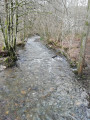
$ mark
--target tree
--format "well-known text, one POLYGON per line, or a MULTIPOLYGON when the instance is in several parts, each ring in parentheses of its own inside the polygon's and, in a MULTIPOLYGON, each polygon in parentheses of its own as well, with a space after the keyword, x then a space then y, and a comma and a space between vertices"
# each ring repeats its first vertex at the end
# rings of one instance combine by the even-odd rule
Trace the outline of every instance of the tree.
POLYGON ((18 20, 18 0, 12 1, 14 0, 4 0, 5 9, 3 10, 4 12, 5 16, 3 19, 0 15, 0 21, 1 29, 3 34, 5 45, 5 50, 7 50, 9 55, 11 56, 15 56, 16 42, 17 34, 18 20))
POLYGON ((85 30, 82 36, 80 50, 80 55, 78 65, 78 75, 82 75, 83 71, 83 69, 85 61, 85 51, 87 39, 89 34, 90 26, 90 0, 88 0, 87 14, 86 16, 87 16, 85 23, 85 30))

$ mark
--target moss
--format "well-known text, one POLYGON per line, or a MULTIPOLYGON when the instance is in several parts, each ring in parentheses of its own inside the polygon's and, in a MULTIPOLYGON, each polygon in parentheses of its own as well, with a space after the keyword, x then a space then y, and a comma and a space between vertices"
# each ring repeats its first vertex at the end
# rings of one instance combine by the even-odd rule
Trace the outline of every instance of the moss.
POLYGON ((75 37, 79 39, 83 36, 79 33, 75 33, 75 37))
POLYGON ((78 70, 74 70, 74 72, 73 70, 74 74, 78 75, 76 74, 78 74, 78 70))
POLYGON ((82 37, 85 37, 86 35, 86 33, 82 33, 82 37))
POLYGON ((17 46, 20 47, 24 47, 25 45, 25 43, 23 42, 17 43, 17 46))
POLYGON ((48 40, 48 44, 53 44, 53 41, 52 40, 48 40))
POLYGON ((86 26, 89 26, 89 24, 87 20, 85 23, 86 26))
POLYGON ((69 48, 65 48, 63 49, 67 52, 69 48))
POLYGON ((61 51, 61 54, 67 58, 67 54, 66 56, 65 52, 61 51))
POLYGON ((75 68, 77 67, 77 65, 75 61, 73 62, 74 61, 70 61, 70 67, 75 68))
POLYGON ((10 67, 14 66, 17 59, 17 57, 15 56, 11 57, 7 57, 5 61, 5 65, 8 67, 10 67))
POLYGON ((4 46, 3 45, 2 50, 6 50, 6 47, 4 46))
POLYGON ((40 36, 40 40, 43 41, 44 39, 43 35, 41 38, 40 36))
POLYGON ((70 67, 73 67, 73 62, 71 60, 70 65, 70 67))

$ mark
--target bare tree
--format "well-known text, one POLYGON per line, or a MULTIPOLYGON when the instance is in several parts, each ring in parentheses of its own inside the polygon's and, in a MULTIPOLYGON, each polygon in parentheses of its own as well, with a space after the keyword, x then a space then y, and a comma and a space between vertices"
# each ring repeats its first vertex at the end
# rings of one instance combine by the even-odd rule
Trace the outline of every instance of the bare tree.
POLYGON ((4 3, 5 9, 3 9, 3 11, 5 15, 5 17, 0 16, 0 20, 1 30, 2 30, 5 43, 5 48, 8 52, 10 56, 15 56, 15 52, 16 42, 17 34, 18 20, 18 0, 12 1, 14 0, 4 0, 4 3))
POLYGON ((85 30, 82 36, 81 43, 80 52, 80 56, 78 66, 78 75, 81 75, 82 74, 85 61, 85 52, 87 39, 90 31, 89 32, 90 28, 90 1, 88 0, 87 14, 86 17, 85 26, 85 30))

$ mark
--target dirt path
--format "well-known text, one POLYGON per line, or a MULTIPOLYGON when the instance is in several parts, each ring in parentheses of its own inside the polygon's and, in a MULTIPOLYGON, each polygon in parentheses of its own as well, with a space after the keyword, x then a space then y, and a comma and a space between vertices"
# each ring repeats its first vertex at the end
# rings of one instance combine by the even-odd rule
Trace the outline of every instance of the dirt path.
POLYGON ((88 95, 85 88, 83 88, 81 84, 76 80, 74 75, 71 70, 67 61, 63 56, 56 56, 54 52, 50 50, 40 43, 39 38, 38 36, 33 36, 35 37, 30 38, 26 44, 25 48, 21 50, 19 50, 19 59, 17 62, 17 67, 7 69, 4 71, 0 72, 0 120, 90 120, 90 110, 88 106, 89 102, 88 101, 88 95))

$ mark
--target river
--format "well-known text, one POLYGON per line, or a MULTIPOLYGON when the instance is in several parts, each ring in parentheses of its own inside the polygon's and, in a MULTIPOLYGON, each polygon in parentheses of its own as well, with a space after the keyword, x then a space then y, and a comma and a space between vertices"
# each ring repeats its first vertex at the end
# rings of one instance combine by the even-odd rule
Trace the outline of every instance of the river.
POLYGON ((38 36, 34 36, 30 38, 29 37, 24 48, 18 51, 19 57, 18 56, 17 66, 10 68, 8 68, 0 72, 0 120, 90 120, 90 110, 88 107, 89 102, 88 101, 88 95, 86 89, 82 87, 82 86, 78 81, 72 71, 68 62, 64 56, 56 56, 56 53, 48 48, 39 41, 40 37, 38 36))

